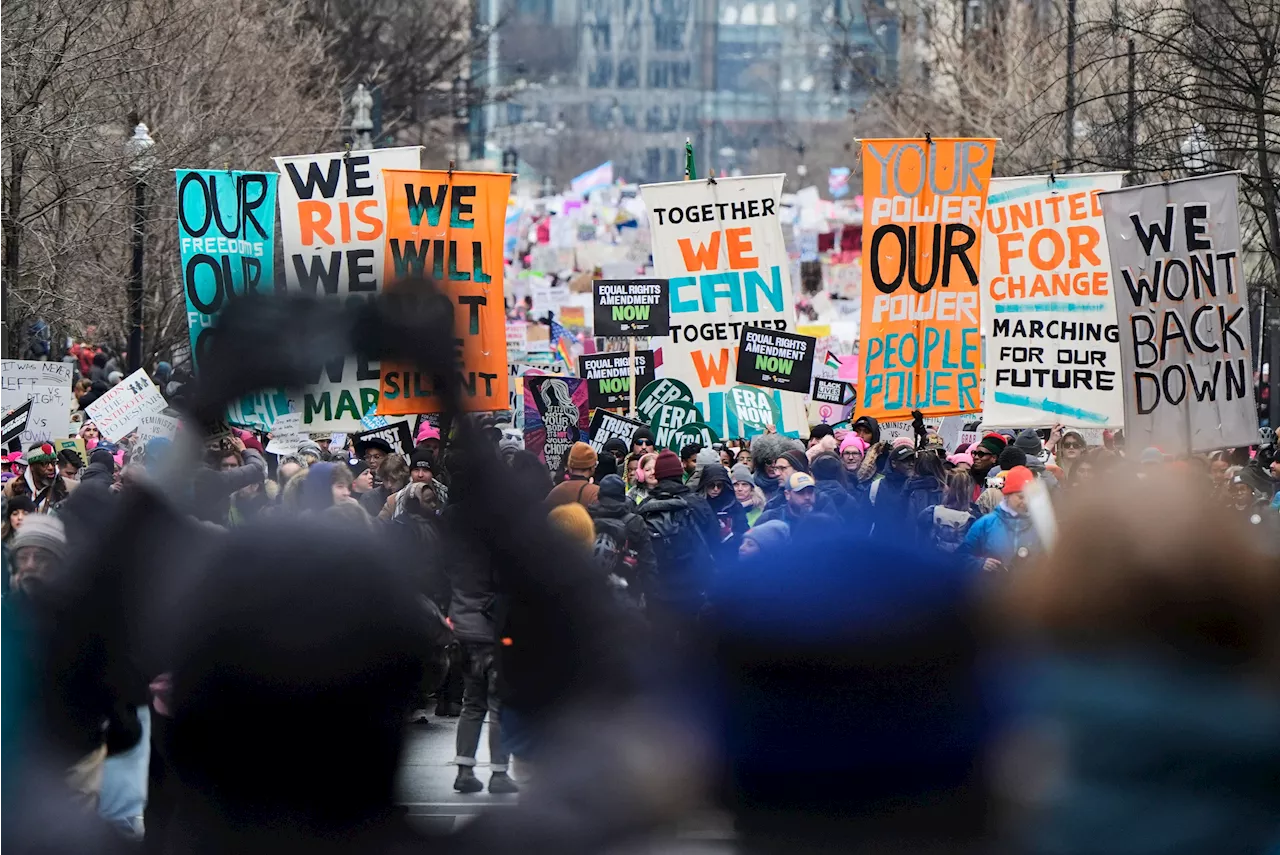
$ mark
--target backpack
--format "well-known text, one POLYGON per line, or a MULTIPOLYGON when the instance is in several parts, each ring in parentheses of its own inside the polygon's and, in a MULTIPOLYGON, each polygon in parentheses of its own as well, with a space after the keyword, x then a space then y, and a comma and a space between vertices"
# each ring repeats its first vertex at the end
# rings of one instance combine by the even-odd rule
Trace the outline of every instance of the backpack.
POLYGON ((713 553, 703 533, 699 528, 696 513, 683 502, 669 499, 651 499, 639 510, 649 533, 660 575, 668 576, 673 572, 684 572, 709 570, 713 563, 713 553))
POLYGON ((597 567, 606 575, 616 575, 624 578, 628 575, 626 561, 628 554, 628 540, 625 523, 618 518, 598 517, 594 519, 595 534, 594 557, 597 567))
POLYGON ((934 547, 945 552, 955 552, 963 542, 968 527, 972 519, 972 515, 967 511, 954 510, 941 505, 935 505, 933 512, 932 539, 934 547))

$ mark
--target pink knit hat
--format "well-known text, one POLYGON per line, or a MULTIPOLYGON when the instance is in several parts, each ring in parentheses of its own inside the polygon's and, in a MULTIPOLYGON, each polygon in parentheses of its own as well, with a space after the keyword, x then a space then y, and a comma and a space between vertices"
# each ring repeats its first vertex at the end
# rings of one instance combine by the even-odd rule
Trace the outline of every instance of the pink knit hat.
POLYGON ((865 454, 869 446, 862 438, 855 433, 849 432, 840 443, 839 450, 841 454, 849 448, 853 448, 859 451, 860 453, 865 454))
POLYGON ((429 422, 423 422, 418 430, 416 438, 416 443, 420 443, 426 440, 432 439, 440 441, 441 437, 439 430, 429 422))
POLYGON ((973 459, 972 455, 966 452, 949 455, 946 460, 953 465, 965 464, 971 466, 973 465, 973 459))

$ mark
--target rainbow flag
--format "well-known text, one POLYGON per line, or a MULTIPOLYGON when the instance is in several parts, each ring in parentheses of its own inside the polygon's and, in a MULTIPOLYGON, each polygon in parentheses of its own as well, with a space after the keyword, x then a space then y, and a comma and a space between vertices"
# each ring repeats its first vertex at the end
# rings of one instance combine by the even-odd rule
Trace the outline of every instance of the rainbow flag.
POLYGON ((571 373, 576 370, 571 344, 572 338, 564 326, 552 319, 550 326, 550 337, 552 341, 552 350, 564 363, 571 373))

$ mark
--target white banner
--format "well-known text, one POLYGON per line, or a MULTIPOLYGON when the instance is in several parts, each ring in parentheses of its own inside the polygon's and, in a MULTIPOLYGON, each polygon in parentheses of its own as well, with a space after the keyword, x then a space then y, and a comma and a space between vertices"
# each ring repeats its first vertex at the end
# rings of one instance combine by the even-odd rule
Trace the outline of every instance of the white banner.
POLYGON ((1123 172, 991 179, 981 244, 981 314, 985 343, 982 425, 1013 428, 1042 427, 1062 424, 1071 427, 1122 427, 1124 412, 1121 357, 1107 243, 1098 193, 1120 187, 1123 172))
POLYGON ((67 437, 71 431, 72 388, 73 366, 67 363, 20 360, 4 360, 0 369, 0 382, 3 394, 3 408, 6 413, 16 409, 28 400, 32 401, 31 411, 21 437, 22 449, 34 444, 67 437))
POLYGON ((86 408, 88 415, 95 423, 103 437, 112 442, 118 442, 139 426, 144 417, 161 413, 168 406, 160 391, 143 369, 138 369, 113 387, 86 408))
MULTIPOLYGON (((420 169, 420 148, 399 148, 281 157, 274 158, 282 174, 278 188, 285 280, 290 291, 317 296, 347 297, 379 293, 384 283, 385 225, 386 203, 382 169, 420 169)), ((379 364, 350 356, 327 364, 315 383, 305 388, 290 404, 302 416, 307 431, 358 431, 361 417, 376 407, 380 385, 379 364)))
MULTIPOLYGON (((778 216, 784 174, 641 185, 640 192, 649 214, 656 277, 670 279, 671 336, 660 346, 662 375, 684 381, 690 388, 707 424, 721 436, 734 436, 738 431, 728 421, 726 394, 736 383, 736 350, 744 324, 795 333, 796 322, 789 261, 778 216)), ((804 394, 779 392, 782 402, 782 432, 795 436, 808 431, 804 394)))

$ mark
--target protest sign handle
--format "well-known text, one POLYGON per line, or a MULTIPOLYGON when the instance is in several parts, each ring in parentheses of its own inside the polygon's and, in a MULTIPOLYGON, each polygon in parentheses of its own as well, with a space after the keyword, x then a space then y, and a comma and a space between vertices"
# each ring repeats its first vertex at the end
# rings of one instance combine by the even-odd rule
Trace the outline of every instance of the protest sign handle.
POLYGON ((636 410, 636 367, 635 363, 636 357, 636 340, 635 336, 628 337, 629 345, 629 358, 628 362, 629 368, 629 401, 628 418, 635 418, 636 410))

